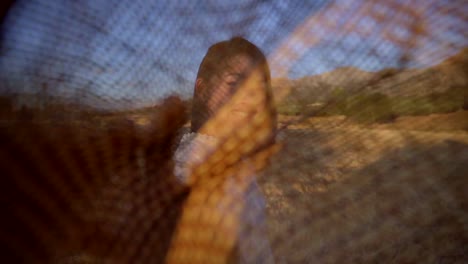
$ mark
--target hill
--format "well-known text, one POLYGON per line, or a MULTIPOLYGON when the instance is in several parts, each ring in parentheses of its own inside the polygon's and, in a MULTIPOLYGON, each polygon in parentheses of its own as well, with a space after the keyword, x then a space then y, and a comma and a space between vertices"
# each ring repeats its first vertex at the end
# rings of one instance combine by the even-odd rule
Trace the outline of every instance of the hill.
POLYGON ((351 67, 343 67, 320 75, 304 77, 296 80, 281 79, 273 81, 273 88, 275 92, 281 91, 281 96, 277 100, 280 113, 288 115, 309 114, 326 116, 335 115, 342 115, 356 119, 356 121, 368 123, 393 121, 400 116, 423 115, 438 113, 447 113, 468 109, 468 77, 466 73, 468 68, 468 47, 457 54, 434 66, 422 69, 401 69, 389 68, 376 72, 369 72, 351 67))
POLYGON ((289 79, 273 79, 272 83, 273 89, 279 98, 283 98, 285 94, 289 94, 284 100, 294 101, 306 98, 309 103, 320 101, 324 101, 331 96, 332 92, 336 89, 341 89, 349 93, 367 92, 380 93, 391 97, 400 96, 413 96, 420 97, 429 95, 435 93, 440 93, 446 91, 452 87, 467 87, 468 83, 468 48, 465 48, 457 54, 432 67, 420 69, 401 69, 389 68, 374 72, 369 72, 353 67, 343 67, 318 75, 308 76, 293 80, 289 79))

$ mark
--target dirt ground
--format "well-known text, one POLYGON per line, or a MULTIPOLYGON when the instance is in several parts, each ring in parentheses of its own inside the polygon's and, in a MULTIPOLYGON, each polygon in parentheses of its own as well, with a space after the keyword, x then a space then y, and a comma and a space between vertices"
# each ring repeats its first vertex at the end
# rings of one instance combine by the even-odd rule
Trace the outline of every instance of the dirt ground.
MULTIPOLYGON (((312 117, 297 123, 298 117, 279 116, 280 127, 287 123, 292 123, 278 133, 278 141, 283 143, 283 148, 272 160, 270 165, 259 179, 260 186, 265 196, 267 208, 267 219, 271 244, 276 263, 468 263, 468 150, 467 111, 453 113, 415 117, 402 117, 389 124, 378 124, 364 126, 351 122, 344 117, 312 117)), ((134 115, 123 118, 143 128, 149 121, 148 115, 134 115)), ((114 117, 81 122, 95 126, 103 126, 114 121, 114 117)))
MULTIPOLYGON (((347 121, 344 117, 310 118, 301 123, 291 125, 280 133, 279 138, 284 144, 282 151, 276 156, 260 180, 260 184, 266 197, 272 248, 279 263, 466 263, 468 259, 468 193, 468 169, 468 134, 465 128, 467 111, 450 114, 400 118, 391 124, 374 125, 365 127, 347 121)), ((292 119, 280 117, 280 124, 292 119)))

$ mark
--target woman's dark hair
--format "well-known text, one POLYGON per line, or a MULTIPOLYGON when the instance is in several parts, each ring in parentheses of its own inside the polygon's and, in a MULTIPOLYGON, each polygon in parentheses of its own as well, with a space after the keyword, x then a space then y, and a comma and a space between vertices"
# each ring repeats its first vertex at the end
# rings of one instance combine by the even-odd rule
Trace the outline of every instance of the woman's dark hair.
POLYGON ((267 98, 266 102, 267 106, 273 103, 271 87, 270 71, 268 65, 266 57, 259 48, 247 40, 241 37, 235 37, 227 41, 223 41, 215 44, 210 47, 200 65, 197 76, 197 80, 199 79, 203 80, 204 84, 203 90, 198 88, 196 83, 194 90, 194 94, 192 104, 191 131, 194 132, 198 131, 203 125, 210 118, 212 114, 209 110, 207 104, 210 97, 213 93, 214 86, 209 83, 209 80, 217 74, 221 74, 227 67, 230 59, 240 54, 245 55, 249 57, 253 66, 261 65, 264 70, 267 85, 265 93, 267 94, 267 98))

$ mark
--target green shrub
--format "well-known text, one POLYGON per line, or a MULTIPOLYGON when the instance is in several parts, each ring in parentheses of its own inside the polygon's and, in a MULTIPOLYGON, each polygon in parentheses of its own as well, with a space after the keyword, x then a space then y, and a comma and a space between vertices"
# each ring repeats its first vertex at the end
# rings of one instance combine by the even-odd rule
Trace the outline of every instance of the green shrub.
POLYGON ((344 114, 349 117, 353 120, 362 123, 370 124, 371 123, 382 123, 394 121, 397 116, 393 111, 391 101, 387 96, 379 93, 375 93, 371 94, 360 94, 349 98, 347 104, 346 112, 344 114))
MULTIPOLYGON (((449 113, 464 109, 468 111, 468 89, 465 87, 452 87, 446 91, 425 96, 415 97, 404 97, 402 96, 392 97, 379 93, 372 93, 364 92, 357 94, 350 94, 345 90, 338 88, 332 91, 325 106, 314 114, 320 116, 325 116, 344 115, 357 122, 366 124, 392 122, 399 116, 427 115, 437 113, 449 113)), ((292 115, 298 115, 305 112, 307 100, 301 103, 297 102, 281 105, 278 109, 279 114, 292 115)), ((314 102, 308 102, 309 104, 314 102)))
POLYGON ((395 113, 400 116, 427 115, 437 113, 448 113, 457 111, 463 109, 467 96, 467 90, 460 87, 453 87, 441 93, 436 93, 422 97, 400 97, 392 98, 392 106, 395 113))
POLYGON ((339 88, 335 88, 331 93, 328 99, 328 101, 323 108, 318 111, 317 115, 322 116, 344 115, 345 112, 346 114, 349 97, 348 93, 343 89, 339 88))
POLYGON ((298 115, 302 113, 303 113, 303 106, 302 106, 298 104, 290 103, 288 104, 284 103, 286 104, 279 105, 277 109, 278 114, 287 115, 298 115))

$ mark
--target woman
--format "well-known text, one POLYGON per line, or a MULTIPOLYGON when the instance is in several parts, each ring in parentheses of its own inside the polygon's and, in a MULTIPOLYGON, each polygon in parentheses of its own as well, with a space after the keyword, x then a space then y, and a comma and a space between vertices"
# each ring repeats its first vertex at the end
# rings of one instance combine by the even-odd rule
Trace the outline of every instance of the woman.
MULTIPOLYGON (((271 90, 270 72, 265 56, 255 45, 240 37, 236 37, 230 40, 218 43, 210 47, 200 66, 194 90, 191 124, 191 133, 184 135, 176 152, 175 158, 176 162, 175 173, 180 181, 189 185, 201 179, 204 175, 198 175, 191 170, 205 162, 208 157, 231 142, 245 147, 240 148, 232 147, 240 157, 238 163, 242 166, 223 164, 227 167, 235 168, 228 177, 220 181, 218 189, 222 189, 215 209, 209 212, 222 218, 224 214, 233 216, 236 228, 218 229, 219 236, 226 235, 236 236, 236 249, 229 259, 242 263, 272 263, 273 259, 267 237, 265 218, 265 202, 256 181, 256 172, 254 163, 249 157, 254 153, 273 143, 276 126, 276 113, 273 107, 273 102, 271 90), (249 135, 255 135, 242 140, 242 131, 249 135), (226 201, 233 201, 237 206, 222 206, 230 203, 226 201), (237 180, 240 174, 244 175, 241 182, 237 180), (235 215, 235 207, 242 211, 235 215)), ((232 152, 221 152, 221 165, 225 157, 232 152)), ((210 207, 202 204, 193 206, 210 207)), ((199 212, 207 208, 198 208, 199 212)))

